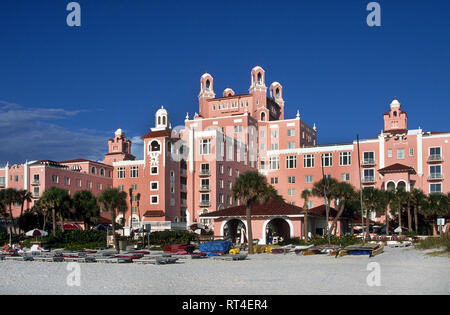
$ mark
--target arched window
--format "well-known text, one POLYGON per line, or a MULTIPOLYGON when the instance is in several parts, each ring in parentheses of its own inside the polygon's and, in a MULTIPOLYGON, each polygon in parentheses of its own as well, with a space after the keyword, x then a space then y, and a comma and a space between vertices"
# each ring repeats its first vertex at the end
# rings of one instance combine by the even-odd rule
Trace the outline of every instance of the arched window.
POLYGON ((105 175, 105 171, 102 167, 102 169, 100 169, 100 175, 103 176, 105 175))
POLYGON ((387 182, 386 190, 389 191, 394 191, 395 189, 395 183, 393 182, 389 182, 388 184, 387 182))
POLYGON ((166 125, 166 118, 164 115, 162 118, 162 124, 165 125, 166 125))
POLYGON ((277 87, 276 91, 275 95, 276 93, 276 98, 280 98, 280 89, 278 88, 277 87))
POLYGON ((210 79, 206 80, 206 85, 205 85, 207 90, 211 89, 210 88, 210 80, 208 80, 210 79))
POLYGON ((395 110, 393 114, 395 118, 396 116, 397 118, 397 112, 395 110))
POLYGON ((406 190, 406 183, 403 181, 401 181, 397 183, 397 190, 407 191, 406 190))
POLYGON ((158 141, 155 140, 151 142, 151 150, 152 152, 156 152, 160 151, 160 143, 159 145, 158 141))
POLYGON ((94 167, 91 168, 91 173, 94 174, 96 174, 96 168, 94 167))
POLYGON ((158 116, 158 125, 161 125, 161 118, 162 117, 158 116))
POLYGON ((258 84, 262 84, 262 74, 260 73, 258 73, 257 80, 258 84))
POLYGON ((266 117, 266 116, 265 112, 261 112, 261 121, 265 121, 266 117))

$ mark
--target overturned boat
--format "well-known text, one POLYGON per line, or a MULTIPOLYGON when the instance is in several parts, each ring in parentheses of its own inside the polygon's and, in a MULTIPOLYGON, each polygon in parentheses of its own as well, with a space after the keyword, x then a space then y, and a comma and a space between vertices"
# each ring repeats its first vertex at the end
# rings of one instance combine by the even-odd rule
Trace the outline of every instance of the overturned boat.
POLYGON ((356 256, 365 255, 369 255, 369 257, 373 257, 383 252, 384 247, 384 243, 378 244, 372 244, 368 243, 370 244, 364 244, 352 245, 348 246, 341 250, 336 254, 336 258, 348 255, 358 255, 356 256))

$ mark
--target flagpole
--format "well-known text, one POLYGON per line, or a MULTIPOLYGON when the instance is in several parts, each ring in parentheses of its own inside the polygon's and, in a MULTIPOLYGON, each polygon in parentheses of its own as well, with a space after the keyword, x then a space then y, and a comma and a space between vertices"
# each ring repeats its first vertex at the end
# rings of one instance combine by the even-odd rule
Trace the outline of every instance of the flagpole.
MULTIPOLYGON (((362 183, 361 168, 360 155, 359 136, 357 133, 357 141, 358 159, 359 176, 360 192, 360 200, 361 214, 361 218, 362 228, 364 232, 364 226, 363 207, 363 202, 362 183)), ((365 233, 363 233, 363 244, 365 244, 365 233)))

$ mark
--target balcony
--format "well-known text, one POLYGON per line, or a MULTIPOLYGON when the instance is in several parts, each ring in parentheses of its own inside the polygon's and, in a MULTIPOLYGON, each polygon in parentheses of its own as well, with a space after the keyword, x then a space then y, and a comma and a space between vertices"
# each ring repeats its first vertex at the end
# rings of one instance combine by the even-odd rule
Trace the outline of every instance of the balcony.
POLYGON ((187 177, 187 170, 182 168, 181 170, 180 168, 180 175, 185 177, 186 175, 187 177))
POLYGON ((209 169, 202 169, 201 171, 200 169, 199 175, 202 176, 210 176, 211 174, 209 169))
POLYGON ((41 198, 40 197, 39 193, 32 193, 32 198, 37 199, 41 198))
POLYGON ((376 162, 375 159, 363 159, 362 164, 362 166, 376 166, 376 162))
POLYGON ((362 183, 365 184, 372 184, 376 183, 375 177, 373 176, 364 176, 366 177, 362 177, 362 183))
POLYGON ((35 186, 40 185, 40 181, 38 180, 32 180, 31 183, 31 185, 35 186))
POLYGON ((202 192, 209 192, 210 190, 210 186, 208 185, 202 185, 199 187, 199 191, 202 192))
POLYGON ((180 202, 181 206, 187 206, 187 200, 185 199, 180 199, 180 202))
POLYGON ((427 161, 429 163, 436 163, 443 162, 443 158, 442 155, 438 154, 434 154, 436 155, 429 155, 427 161))
POLYGON ((211 201, 207 201, 203 200, 201 202, 200 200, 199 206, 202 207, 209 207, 211 205, 210 202, 211 201))
POLYGON ((180 190, 183 191, 187 191, 187 185, 185 184, 180 184, 180 190))
POLYGON ((5 180, 0 180, 0 188, 4 188, 5 186, 5 180))
POLYGON ((438 181, 443 180, 443 174, 441 173, 431 173, 428 177, 428 181, 438 181))

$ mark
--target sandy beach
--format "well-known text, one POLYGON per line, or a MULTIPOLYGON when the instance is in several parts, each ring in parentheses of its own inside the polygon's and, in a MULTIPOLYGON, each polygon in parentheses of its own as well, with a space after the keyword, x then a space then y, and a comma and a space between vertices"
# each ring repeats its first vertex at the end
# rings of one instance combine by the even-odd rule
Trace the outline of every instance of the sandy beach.
POLYGON ((306 256, 298 256, 294 254, 279 255, 267 254, 255 255, 244 261, 219 261, 210 259, 196 260, 180 260, 178 264, 168 265, 105 264, 96 263, 80 265, 81 269, 80 286, 68 286, 66 280, 71 271, 67 271, 67 263, 16 262, 10 261, 0 261, 0 294, 189 294, 247 294, 251 295, 268 294, 444 294, 450 294, 450 259, 446 257, 432 257, 412 248, 386 248, 384 253, 373 258, 365 256, 348 256, 336 259, 326 255, 306 256), (369 262, 378 262, 380 267, 381 286, 368 286, 366 279, 371 271, 366 269, 369 262))

